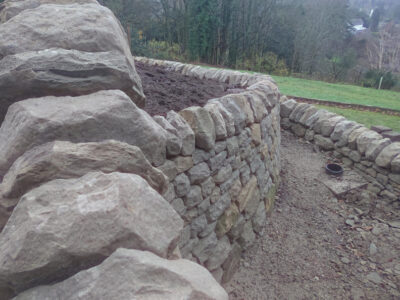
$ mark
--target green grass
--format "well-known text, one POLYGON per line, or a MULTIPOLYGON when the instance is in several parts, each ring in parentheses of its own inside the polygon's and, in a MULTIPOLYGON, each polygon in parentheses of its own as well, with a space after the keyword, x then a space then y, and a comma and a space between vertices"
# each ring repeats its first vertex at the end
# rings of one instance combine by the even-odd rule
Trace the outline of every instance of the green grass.
POLYGON ((340 102, 345 103, 367 105, 400 110, 400 93, 398 92, 385 90, 378 90, 371 88, 367 88, 345 84, 335 84, 319 81, 302 79, 290 77, 272 76, 275 79, 282 94, 300 97, 340 102))
POLYGON ((393 116, 375 112, 363 111, 356 110, 352 109, 346 109, 328 106, 318 105, 314 105, 320 108, 322 108, 335 113, 343 116, 350 120, 352 120, 364 125, 369 128, 372 125, 381 125, 386 126, 400 132, 400 117, 396 116, 393 116))

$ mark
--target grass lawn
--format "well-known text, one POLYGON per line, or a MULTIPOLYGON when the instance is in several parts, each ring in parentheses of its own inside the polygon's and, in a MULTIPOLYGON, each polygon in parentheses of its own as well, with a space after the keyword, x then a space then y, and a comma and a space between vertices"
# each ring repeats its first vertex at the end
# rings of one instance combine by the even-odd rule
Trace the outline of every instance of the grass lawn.
POLYGON ((318 105, 314 105, 320 108, 322 108, 335 113, 342 115, 348 119, 352 120, 364 125, 369 128, 372 125, 381 125, 386 126, 400 132, 400 117, 396 116, 387 115, 380 113, 374 112, 362 111, 350 109, 346 109, 328 106, 318 105))
POLYGON ((272 76, 275 79, 282 94, 300 97, 340 102, 345 103, 367 105, 400 110, 400 93, 398 92, 368 88, 345 84, 335 84, 319 81, 302 79, 290 77, 272 76))

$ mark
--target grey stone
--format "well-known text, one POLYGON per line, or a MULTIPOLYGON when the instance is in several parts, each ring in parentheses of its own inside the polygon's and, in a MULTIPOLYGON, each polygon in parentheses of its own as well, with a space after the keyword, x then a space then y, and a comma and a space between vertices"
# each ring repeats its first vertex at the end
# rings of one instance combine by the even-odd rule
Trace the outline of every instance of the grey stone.
POLYGON ((378 173, 376 177, 377 181, 383 185, 386 185, 388 182, 388 176, 386 176, 382 174, 378 173))
POLYGON ((348 147, 354 150, 357 150, 357 140, 359 136, 363 133, 367 131, 370 131, 365 127, 361 127, 354 130, 349 134, 348 139, 348 147))
POLYGON ((195 300, 199 299, 228 300, 228 295, 207 270, 196 263, 181 259, 175 260, 166 260, 148 252, 134 250, 118 249, 100 265, 81 272, 62 282, 47 286, 38 287, 27 291, 17 296, 15 300, 29 300, 56 299, 63 295, 71 299, 137 299, 145 297, 149 299, 162 299, 171 300, 180 299, 195 300), (125 283, 115 285, 115 281, 125 283))
POLYGON ((212 155, 212 152, 209 152, 199 149, 196 148, 192 156, 194 165, 196 165, 202 162, 206 161, 210 159, 212 155))
POLYGON ((209 207, 210 207, 211 203, 210 201, 210 197, 207 198, 206 198, 197 206, 199 213, 199 214, 203 214, 207 212, 209 207))
POLYGON ((399 155, 395 156, 392 161, 391 164, 391 171, 395 173, 400 174, 400 152, 399 155))
POLYGON ((203 214, 193 220, 191 224, 191 237, 193 238, 195 237, 206 228, 207 224, 207 219, 205 215, 203 214))
POLYGON ((210 167, 211 171, 215 171, 219 169, 223 164, 227 157, 227 153, 228 152, 225 151, 221 152, 215 156, 209 159, 208 163, 210 167))
POLYGON ((286 130, 289 130, 291 128, 292 124, 292 122, 288 119, 290 118, 282 118, 281 121, 281 127, 286 130))
POLYGON ((192 155, 195 149, 195 136, 193 131, 189 125, 179 114, 174 111, 169 111, 166 118, 170 124, 176 128, 178 133, 182 140, 182 143, 181 154, 185 156, 192 155))
POLYGON ((369 247, 369 252, 370 256, 373 256, 377 254, 378 250, 375 244, 373 243, 371 243, 369 247))
POLYGON ((214 100, 210 100, 209 103, 217 104, 220 112, 223 118, 224 118, 227 134, 228 137, 235 135, 235 124, 233 115, 220 103, 218 99, 212 99, 214 100))
POLYGON ((252 245, 256 238, 256 236, 253 230, 251 221, 247 221, 244 226, 243 231, 239 239, 238 238, 238 243, 240 244, 243 249, 247 249, 248 247, 252 245))
POLYGON ((349 156, 350 159, 354 162, 360 162, 361 158, 361 157, 360 153, 354 150, 350 152, 348 156, 349 156))
POLYGON ((176 197, 174 184, 172 183, 171 182, 168 186, 168 188, 166 192, 161 196, 165 197, 163 198, 169 202, 171 202, 176 197))
POLYGON ((191 187, 189 192, 186 196, 184 200, 186 207, 189 209, 194 207, 203 201, 203 199, 200 186, 199 186, 196 185, 191 187))
POLYGON ((266 210, 265 205, 263 201, 261 201, 253 218, 252 221, 253 228, 255 232, 260 233, 264 227, 266 222, 266 210))
POLYGON ((383 132, 382 135, 384 138, 388 138, 393 142, 400 142, 400 133, 398 132, 390 131, 388 132, 383 132))
POLYGON ((137 146, 141 149, 150 162, 158 166, 164 163, 166 158, 166 143, 165 130, 158 125, 146 112, 138 108, 127 95, 120 91, 111 90, 78 97, 48 97, 29 99, 15 103, 9 107, 7 115, 0 129, 0 175, 4 175, 13 162, 26 151, 38 145, 57 140, 64 140, 76 143, 83 142, 97 142, 112 139, 137 146))
POLYGON ((370 146, 371 142, 377 140, 382 140, 382 136, 374 131, 369 130, 360 134, 357 139, 357 147, 358 151, 362 154, 365 154, 367 150, 370 146))
POLYGON ((239 268, 240 266, 240 262, 241 254, 242 250, 239 244, 235 243, 234 243, 231 251, 228 256, 228 257, 223 264, 223 266, 224 274, 222 279, 222 283, 226 283, 230 281, 235 273, 239 268))
POLYGON ((337 116, 330 118, 322 122, 321 127, 321 134, 326 137, 330 137, 330 136, 334 130, 335 126, 340 122, 345 120, 345 118, 341 116, 337 116))
POLYGON ((177 172, 179 174, 185 172, 194 166, 193 159, 191 156, 179 156, 173 159, 173 160, 176 166, 177 172))
POLYGON ((298 121, 304 113, 310 106, 309 104, 305 103, 298 103, 296 107, 293 110, 289 116, 289 118, 292 122, 297 123, 298 121))
POLYGON ((227 145, 228 155, 231 156, 236 155, 239 151, 239 144, 238 139, 235 135, 235 137, 230 137, 232 138, 227 139, 227 145))
POLYGON ((349 128, 345 129, 341 134, 339 140, 334 144, 339 147, 348 146, 348 139, 351 133, 356 130, 364 126, 361 125, 356 123, 356 125, 354 126, 349 126, 349 128))
POLYGON ((222 151, 226 150, 227 146, 227 142, 225 141, 218 141, 220 142, 216 142, 215 147, 215 152, 218 153, 222 152, 222 151))
POLYGON ((376 284, 381 284, 382 282, 382 278, 380 276, 377 272, 373 272, 369 273, 366 277, 368 280, 376 284))
POLYGON ((234 170, 230 178, 225 182, 220 185, 221 194, 222 193, 226 193, 231 188, 235 181, 239 178, 240 173, 237 169, 235 172, 234 170))
POLYGON ((215 187, 212 192, 211 197, 210 195, 210 200, 211 204, 215 203, 216 202, 220 199, 221 192, 219 187, 215 187))
POLYGON ((262 119, 266 116, 267 116, 268 112, 259 94, 255 92, 251 92, 253 93, 249 93, 249 102, 253 111, 254 115, 254 121, 258 123, 260 123, 262 119))
MULTIPOLYGON (((246 123, 246 115, 242 110, 230 97, 232 95, 229 95, 222 98, 219 98, 217 101, 222 104, 222 105, 232 118, 233 122, 234 122, 235 132, 239 133, 245 127, 246 123)), ((221 113, 223 114, 222 110, 221 113)))
POLYGON ((318 121, 321 119, 323 119, 332 114, 323 109, 319 109, 306 120, 304 125, 308 128, 313 129, 313 128, 317 121, 318 121))
POLYGON ((184 203, 182 199, 181 198, 177 198, 173 200, 172 199, 171 205, 174 209, 180 216, 184 216, 186 212, 186 208, 184 203))
POLYGON ((314 138, 315 144, 322 148, 322 149, 327 150, 332 150, 334 149, 334 145, 332 141, 328 138, 318 134, 314 136, 314 138))
POLYGON ((388 127, 377 125, 373 125, 375 126, 371 126, 371 130, 376 131, 374 132, 380 133, 390 131, 392 131, 392 129, 388 127))
POLYGON ((208 213, 208 219, 212 222, 216 221, 230 206, 231 204, 231 199, 229 194, 225 193, 213 204, 210 207, 208 213))
POLYGON ((301 117, 298 121, 301 125, 306 126, 306 123, 309 118, 319 110, 316 107, 312 106, 311 106, 306 109, 301 117))
POLYGON ((208 236, 200 240, 196 246, 193 250, 193 254, 202 264, 213 255, 215 249, 218 243, 217 235, 213 232, 208 236))
POLYGON ((182 197, 188 194, 190 190, 190 183, 189 179, 184 173, 180 174, 175 178, 174 182, 176 194, 178 197, 182 197))
POLYGON ((207 179, 210 175, 211 173, 207 163, 203 162, 193 167, 188 171, 188 175, 190 179, 191 184, 198 184, 202 182, 207 179))
POLYGON ((280 104, 280 116, 283 118, 289 118, 290 115, 294 108, 296 107, 297 103, 295 100, 291 99, 280 104))
POLYGON ((96 143, 80 143, 76 144, 62 141, 57 141, 41 145, 26 152, 16 160, 4 177, 0 187, 0 189, 5 197, 12 198, 18 198, 31 189, 49 181, 56 179, 64 179, 80 177, 92 171, 101 171, 105 173, 119 172, 137 174, 146 179, 149 184, 161 194, 167 191, 168 185, 167 179, 161 172, 152 166, 138 147, 112 140, 96 143))
POLYGON ((213 190, 214 190, 215 186, 215 184, 212 178, 210 176, 208 179, 201 183, 202 194, 204 198, 205 198, 211 195, 213 190))
POLYGON ((193 239, 190 239, 185 246, 184 246, 180 249, 182 257, 187 259, 191 258, 193 249, 196 247, 199 241, 199 239, 197 238, 193 239))
POLYGON ((185 119, 192 129, 195 135, 196 147, 209 151, 213 149, 215 145, 216 135, 215 129, 214 122, 212 118, 206 109, 199 107, 191 107, 183 110, 178 113, 185 119))
POLYGON ((169 160, 165 160, 167 161, 162 165, 157 168, 161 171, 168 177, 169 181, 173 181, 177 175, 178 173, 178 171, 176 165, 173 161, 169 160))
POLYGON ((246 222, 245 217, 244 219, 243 215, 240 215, 238 219, 234 225, 233 225, 228 234, 231 239, 233 240, 237 240, 241 235, 244 229, 244 226, 246 222))
POLYGON ((215 270, 221 266, 228 257, 231 250, 231 245, 228 237, 224 236, 219 240, 217 245, 214 251, 213 250, 213 255, 206 261, 205 266, 210 270, 215 270))
POLYGON ((216 184, 220 184, 226 181, 231 177, 232 173, 232 169, 231 165, 229 165, 222 167, 217 173, 217 174, 213 176, 213 178, 216 184))
POLYGON ((178 132, 176 128, 171 125, 163 116, 154 116, 153 118, 166 132, 166 136, 167 140, 166 145, 167 151, 167 155, 172 156, 176 156, 180 154, 182 146, 182 138, 180 137, 178 132))
POLYGON ((390 167, 390 165, 392 161, 400 152, 400 142, 396 142, 389 145, 382 150, 377 157, 375 161, 375 162, 379 167, 386 168, 390 167))
POLYGON ((219 110, 219 106, 216 104, 209 103, 204 106, 204 107, 209 113, 214 122, 215 128, 216 139, 217 141, 226 139, 227 137, 227 131, 224 119, 222 115, 219 110))
POLYGON ((217 222, 213 222, 213 223, 207 225, 207 226, 199 235, 200 238, 203 238, 207 236, 213 232, 215 231, 216 226, 217 222))
POLYGON ((362 126, 352 121, 347 120, 343 120, 336 124, 336 125, 330 137, 334 142, 339 141, 345 131, 347 131, 350 129, 355 129, 362 126))
POLYGON ((140 177, 132 174, 116 173, 107 174, 101 173, 90 173, 78 179, 61 179, 52 181, 24 194, 0 236, 0 290, 8 288, 15 292, 20 292, 28 288, 41 284, 47 284, 67 278, 79 271, 97 264, 119 247, 151 251, 162 257, 168 257, 176 247, 183 225, 183 221, 167 202, 140 177), (18 260, 10 260, 9 256, 18 255, 18 260))
POLYGON ((314 136, 315 134, 313 130, 307 130, 304 137, 307 141, 312 141, 314 140, 314 136))
POLYGON ((291 128, 291 129, 296 136, 300 137, 304 137, 306 132, 305 126, 304 128, 302 125, 298 124, 294 124, 291 128))
POLYGON ((191 229, 190 225, 186 225, 183 229, 180 236, 179 240, 178 245, 181 249, 189 243, 191 236, 191 229))

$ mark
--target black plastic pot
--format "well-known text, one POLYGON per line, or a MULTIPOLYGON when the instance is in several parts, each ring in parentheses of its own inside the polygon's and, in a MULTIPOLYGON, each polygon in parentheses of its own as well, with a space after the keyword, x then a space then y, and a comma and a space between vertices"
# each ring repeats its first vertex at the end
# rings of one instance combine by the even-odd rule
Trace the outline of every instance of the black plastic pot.
POLYGON ((326 170, 327 174, 337 176, 341 176, 343 173, 343 169, 340 165, 333 163, 326 165, 326 170))

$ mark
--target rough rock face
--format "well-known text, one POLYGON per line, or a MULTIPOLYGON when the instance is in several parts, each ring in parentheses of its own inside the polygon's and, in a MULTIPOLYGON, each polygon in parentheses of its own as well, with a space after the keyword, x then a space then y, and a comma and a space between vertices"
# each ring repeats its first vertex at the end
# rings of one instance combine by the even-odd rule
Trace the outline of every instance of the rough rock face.
POLYGON ((57 48, 45 49, 47 50, 25 52, 7 56, 0 60, 0 85, 2 92, 0 96, 1 104, 1 117, 0 121, 2 121, 8 106, 17 101, 29 98, 48 96, 76 96, 89 94, 100 90, 115 89, 122 90, 134 99, 136 94, 131 87, 137 78, 135 69, 127 61, 126 56, 117 51, 100 52, 92 53, 74 50, 68 50, 57 48))
MULTIPOLYGON (((0 114, 0 121, 4 118, 5 110, 10 103, 32 97, 52 95, 81 95, 104 89, 115 89, 119 88, 125 91, 138 106, 143 107, 145 98, 142 90, 141 81, 135 70, 134 63, 127 40, 126 36, 119 22, 110 10, 92 1, 84 4, 80 1, 61 1, 61 6, 56 0, 54 4, 45 4, 51 1, 30 1, 23 5, 20 1, 11 1, 16 6, 26 7, 4 23, 0 24, 0 71, 0 85, 2 92, 0 99, 2 110, 0 114)), ((2 14, 14 14, 7 1, 3 6, 6 7, 2 14)))
POLYGON ((26 152, 16 160, 10 169, 4 177, 0 189, 4 196, 10 198, 19 198, 28 191, 42 184, 55 179, 64 179, 80 177, 92 171, 101 171, 105 173, 119 172, 137 174, 143 178, 157 191, 161 194, 167 191, 168 185, 166 176, 160 171, 152 166, 138 147, 116 141, 110 140, 105 142, 95 143, 80 143, 76 144, 64 141, 57 141, 48 143, 34 148, 26 152))
POLYGON ((26 151, 36 146, 56 140, 64 140, 74 142, 95 142, 112 139, 139 146, 151 163, 158 165, 164 163, 166 155, 166 139, 165 132, 147 113, 136 106, 127 95, 120 91, 101 91, 90 95, 75 97, 47 97, 24 100, 13 104, 9 109, 8 113, 0 129, 0 176, 6 173, 13 162, 26 151))
POLYGON ((54 180, 25 194, 21 199, 0 236, 0 295, 6 290, 20 292, 31 287, 65 279, 79 271, 97 264, 120 247, 150 251, 162 257, 169 257, 176 247, 183 225, 183 221, 168 203, 140 177, 136 175, 119 173, 90 173, 78 179, 54 180))
POLYGON ((125 249, 118 249, 99 266, 83 271, 64 281, 53 285, 34 288, 21 294, 14 299, 19 300, 26 300, 59 299, 59 295, 63 295, 63 299, 80 299, 84 300, 107 299, 157 299, 174 300, 179 299, 196 300, 200 299, 209 300, 228 300, 228 295, 207 270, 200 266, 187 260, 166 260, 156 256, 152 253, 125 249))
POLYGON ((27 9, 33 9, 43 4, 70 4, 77 3, 82 4, 93 3, 98 4, 97 0, 8 0, 0 4, 0 23, 4 23, 21 12, 27 9))

